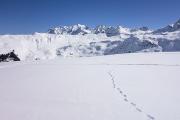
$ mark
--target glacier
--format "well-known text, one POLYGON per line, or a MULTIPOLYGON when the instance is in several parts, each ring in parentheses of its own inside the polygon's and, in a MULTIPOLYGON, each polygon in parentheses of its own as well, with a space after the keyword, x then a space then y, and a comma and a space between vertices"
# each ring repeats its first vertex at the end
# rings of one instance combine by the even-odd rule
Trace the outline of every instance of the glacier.
POLYGON ((46 33, 35 33, 31 35, 0 35, 0 54, 6 54, 11 52, 14 50, 15 54, 22 60, 33 60, 48 59, 52 59, 58 57, 76 57, 91 56, 95 56, 117 54, 127 53, 142 52, 171 52, 180 51, 180 19, 178 21, 171 25, 166 26, 166 27, 155 30, 151 30, 146 27, 137 28, 135 29, 127 28, 120 26, 115 27, 111 26, 100 25, 94 28, 91 28, 87 26, 79 24, 70 26, 62 26, 54 28, 49 29, 46 33))

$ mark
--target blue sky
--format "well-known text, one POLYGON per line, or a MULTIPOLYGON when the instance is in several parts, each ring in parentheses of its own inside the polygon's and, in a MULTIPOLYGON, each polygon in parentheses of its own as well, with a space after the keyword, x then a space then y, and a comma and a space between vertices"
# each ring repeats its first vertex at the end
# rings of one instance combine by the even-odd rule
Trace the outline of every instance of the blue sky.
POLYGON ((147 26, 152 29, 160 28, 174 22, 180 18, 180 0, 0 0, 0 34, 30 34, 34 32, 45 32, 51 27, 62 25, 72 25, 78 23, 87 25, 91 27, 102 24, 114 26, 119 25, 132 28, 136 27, 147 26))

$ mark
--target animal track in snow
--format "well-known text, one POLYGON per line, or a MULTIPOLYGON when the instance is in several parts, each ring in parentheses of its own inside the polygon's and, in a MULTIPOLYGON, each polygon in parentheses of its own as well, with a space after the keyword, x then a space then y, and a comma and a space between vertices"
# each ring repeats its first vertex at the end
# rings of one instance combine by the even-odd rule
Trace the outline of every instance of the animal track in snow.
POLYGON ((128 102, 128 99, 125 98, 124 101, 128 102))
POLYGON ((136 106, 136 104, 132 102, 130 103, 132 106, 136 106))
POLYGON ((124 94, 123 93, 120 88, 117 88, 117 90, 118 90, 120 94, 124 94))
POLYGON ((108 74, 110 75, 112 81, 113 87, 114 88, 116 88, 116 86, 113 75, 109 72, 108 74))
POLYGON ((147 113, 147 117, 151 119, 152 120, 156 119, 152 116, 148 114, 147 113))
POLYGON ((140 113, 145 114, 147 118, 151 120, 155 120, 155 117, 151 116, 150 114, 146 114, 146 113, 142 111, 143 110, 138 107, 137 108, 137 104, 133 102, 128 100, 127 94, 124 94, 124 91, 120 88, 115 86, 118 86, 116 85, 114 77, 112 73, 110 72, 108 72, 109 75, 111 79, 113 86, 114 90, 115 88, 123 98, 124 101, 128 103, 133 107, 134 107, 136 111, 140 113))
POLYGON ((141 112, 143 111, 139 108, 137 108, 135 109, 139 112, 141 112))

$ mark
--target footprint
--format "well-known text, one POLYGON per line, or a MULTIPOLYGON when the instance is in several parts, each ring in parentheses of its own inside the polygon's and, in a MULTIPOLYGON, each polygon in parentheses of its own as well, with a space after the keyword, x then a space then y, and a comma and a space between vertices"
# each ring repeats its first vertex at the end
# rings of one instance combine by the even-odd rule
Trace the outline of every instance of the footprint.
POLYGON ((117 88, 117 90, 122 90, 119 88, 117 88))
POLYGON ((121 91, 118 92, 121 94, 123 94, 123 92, 121 91))
POLYGON ((120 88, 117 88, 118 91, 122 94, 123 93, 120 88))
MULTIPOLYGON (((114 89, 118 90, 121 95, 124 99, 125 102, 129 102, 127 103, 131 105, 137 110, 135 111, 142 112, 143 112, 140 108, 136 107, 136 104, 132 102, 127 99, 127 95, 122 93, 124 92, 118 87, 116 87, 116 85, 114 77, 111 73, 112 72, 108 72, 108 73, 111 78, 111 79, 113 86, 114 89)), ((155 117, 152 116, 148 114, 146 114, 147 118, 151 120, 155 120, 155 117)))
POLYGON ((128 96, 124 94, 123 96, 126 97, 128 96))
POLYGON ((138 108, 135 109, 139 112, 142 112, 142 110, 138 108))
POLYGON ((130 103, 132 106, 136 106, 136 104, 132 102, 130 103))
POLYGON ((147 117, 151 119, 152 120, 156 119, 152 116, 148 114, 147 113, 147 117))
POLYGON ((121 93, 124 93, 120 90, 117 90, 121 93))
POLYGON ((128 102, 128 99, 125 98, 124 101, 128 102))

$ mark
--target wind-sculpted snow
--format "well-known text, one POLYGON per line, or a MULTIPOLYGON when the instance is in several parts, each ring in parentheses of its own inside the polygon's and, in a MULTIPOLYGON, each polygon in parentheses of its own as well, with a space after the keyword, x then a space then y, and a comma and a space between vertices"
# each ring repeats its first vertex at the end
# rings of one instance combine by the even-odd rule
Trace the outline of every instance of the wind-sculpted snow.
MULTIPOLYGON (((74 57, 93 56, 102 55, 107 55, 127 53, 142 52, 165 52, 180 51, 180 38, 179 21, 172 25, 173 29, 167 32, 167 30, 155 33, 155 31, 150 30, 146 27, 142 27, 137 29, 133 29, 127 28, 120 26, 115 27, 111 26, 100 25, 95 28, 91 28, 84 25, 79 24, 71 26, 63 26, 55 28, 50 29, 47 33, 36 33, 32 35, 0 35, 0 54, 5 54, 10 52, 14 50, 18 57, 22 60, 31 60, 48 59, 52 59, 61 56, 65 57, 69 56, 74 57)), ((171 27, 166 29, 172 29, 171 27)))

